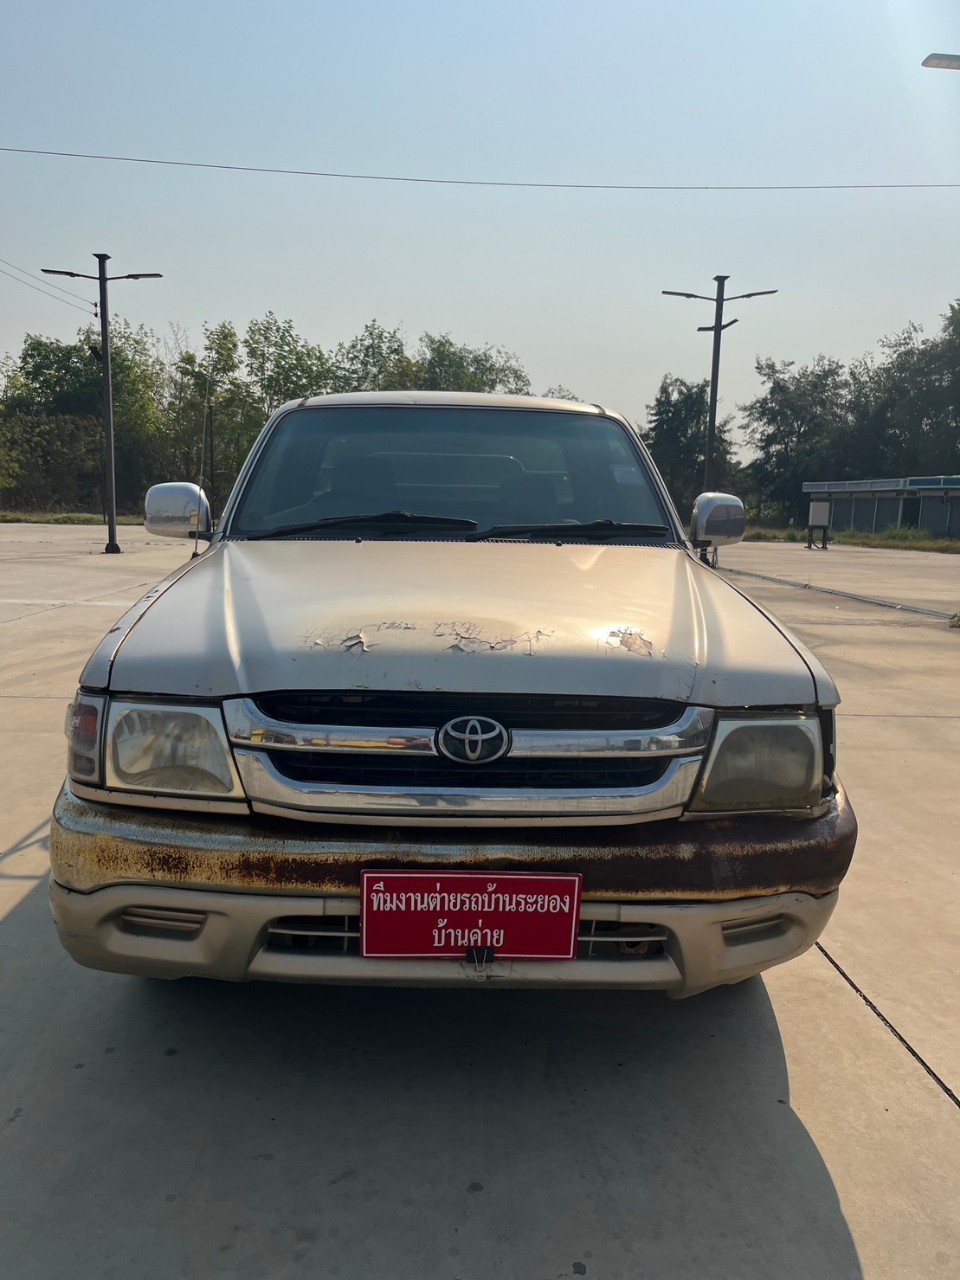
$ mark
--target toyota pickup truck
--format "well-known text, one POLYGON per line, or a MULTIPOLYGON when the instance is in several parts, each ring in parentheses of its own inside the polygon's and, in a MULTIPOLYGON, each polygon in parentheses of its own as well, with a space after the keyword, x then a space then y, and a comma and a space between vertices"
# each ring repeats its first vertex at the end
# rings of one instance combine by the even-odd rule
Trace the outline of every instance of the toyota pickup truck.
POLYGON ((61 942, 76 962, 102 970, 151 976, 342 983, 650 988, 681 997, 746 978, 809 949, 828 921, 856 844, 856 820, 835 772, 835 685, 813 653, 705 562, 712 550, 743 536, 743 504, 727 494, 701 495, 687 536, 639 433, 622 415, 599 406, 512 396, 396 392, 310 397, 280 407, 258 437, 215 529, 203 491, 184 482, 154 486, 146 497, 147 530, 183 539, 196 553, 120 618, 89 659, 67 718, 68 770, 52 819, 50 899, 61 942))

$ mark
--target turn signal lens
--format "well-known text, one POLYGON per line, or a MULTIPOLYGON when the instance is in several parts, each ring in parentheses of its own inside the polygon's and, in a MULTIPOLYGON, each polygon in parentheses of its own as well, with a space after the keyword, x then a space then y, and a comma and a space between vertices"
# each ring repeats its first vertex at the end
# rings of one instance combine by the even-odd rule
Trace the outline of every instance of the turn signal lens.
POLYGON ((64 728, 68 743, 68 773, 71 779, 89 785, 99 785, 101 777, 101 741, 104 716, 105 696, 89 695, 79 692, 67 710, 64 728))

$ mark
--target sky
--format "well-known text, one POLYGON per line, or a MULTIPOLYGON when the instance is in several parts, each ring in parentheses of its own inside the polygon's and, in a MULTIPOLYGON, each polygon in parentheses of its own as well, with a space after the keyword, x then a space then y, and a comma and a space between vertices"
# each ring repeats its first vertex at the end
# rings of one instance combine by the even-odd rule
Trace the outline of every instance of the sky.
MULTIPOLYGON (((371 317, 415 340, 422 331, 448 332, 460 343, 501 345, 519 356, 538 392, 557 383, 642 421, 665 373, 693 380, 709 376, 711 304, 662 296, 664 288, 713 295, 715 275, 728 275, 727 294, 775 288, 778 294, 729 305, 719 385, 722 415, 762 393, 756 358, 810 362, 819 352, 849 361, 913 321, 932 335, 960 289, 960 72, 921 68, 929 52, 960 53, 960 7, 955 0, 816 0, 790 5, 758 0, 276 0, 272 3, 165 0, 37 0, 6 11, 0 103, 0 147, 333 172, 505 182, 688 186, 696 190, 586 190, 440 185, 230 172, 0 152, 0 268, 96 270, 95 252, 111 253, 110 272, 160 271, 164 279, 113 284, 110 311, 165 335, 175 323, 199 346, 204 322, 232 321, 239 328, 270 310, 325 348, 354 335, 371 317), (954 188, 725 191, 715 187, 953 183, 954 188)), ((0 352, 19 353, 26 332, 71 341, 85 314, 0 274, 0 352)), ((57 281, 92 300, 95 285, 57 281)))

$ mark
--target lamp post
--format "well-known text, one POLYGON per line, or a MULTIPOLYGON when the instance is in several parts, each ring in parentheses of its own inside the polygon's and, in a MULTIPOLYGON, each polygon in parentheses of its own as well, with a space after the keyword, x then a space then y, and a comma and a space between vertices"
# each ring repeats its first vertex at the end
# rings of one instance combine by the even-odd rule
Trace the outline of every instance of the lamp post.
POLYGON ((713 488, 713 446, 716 430, 717 399, 721 336, 723 330, 737 323, 737 319, 722 323, 724 302, 745 299, 777 293, 776 289, 750 292, 724 299, 725 283, 730 276, 718 275, 713 278, 717 285, 716 294, 712 297, 686 292, 667 290, 660 291, 665 295, 708 301, 715 303, 715 315, 714 324, 709 326, 698 326, 698 332, 713 332, 713 343, 704 472, 704 492, 710 492, 713 488))
POLYGON ((122 551, 117 542, 116 496, 115 473, 113 403, 107 283, 111 280, 155 278, 162 278, 161 273, 134 273, 110 277, 106 276, 106 264, 111 255, 102 253, 92 255, 98 259, 98 275, 42 268, 43 273, 98 281, 102 347, 101 354, 103 369, 104 416, 106 449, 105 470, 106 502, 108 525, 108 540, 104 550, 106 554, 118 554, 122 551))
POLYGON ((932 53, 923 60, 921 66, 929 68, 934 68, 960 70, 960 55, 937 53, 932 53))

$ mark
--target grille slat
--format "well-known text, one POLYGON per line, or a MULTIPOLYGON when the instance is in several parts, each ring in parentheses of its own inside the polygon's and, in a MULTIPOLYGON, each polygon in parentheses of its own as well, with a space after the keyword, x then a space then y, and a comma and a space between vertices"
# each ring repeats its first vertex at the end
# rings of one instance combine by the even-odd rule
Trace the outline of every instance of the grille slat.
POLYGON ((253 700, 261 712, 272 719, 293 724, 324 724, 363 727, 407 728, 413 724, 438 728, 451 719, 466 714, 490 717, 509 729, 625 732, 665 727, 679 720, 687 704, 669 701, 604 696, 590 697, 474 693, 301 691, 259 693, 253 700))
POLYGON ((439 757, 425 757, 412 754, 378 755, 369 759, 353 754, 271 751, 266 754, 277 771, 294 782, 331 785, 383 787, 404 786, 438 789, 469 785, 470 789, 531 788, 541 790, 629 788, 652 785, 660 779, 669 763, 668 758, 638 759, 633 758, 594 760, 587 758, 521 758, 508 756, 480 767, 462 764, 439 757))

